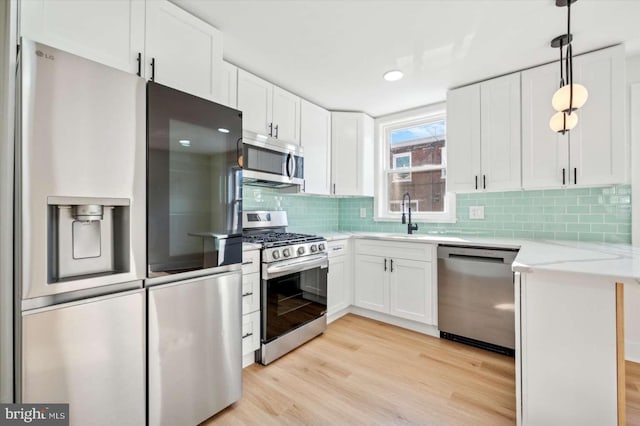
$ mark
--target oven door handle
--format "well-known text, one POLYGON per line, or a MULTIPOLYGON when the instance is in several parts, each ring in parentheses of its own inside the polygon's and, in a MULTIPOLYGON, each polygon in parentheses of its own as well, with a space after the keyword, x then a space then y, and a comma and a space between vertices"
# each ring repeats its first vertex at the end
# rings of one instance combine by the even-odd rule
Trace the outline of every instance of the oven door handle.
POLYGON ((278 277, 292 273, 300 272, 318 267, 323 268, 328 268, 328 255, 318 255, 316 256, 309 256, 308 260, 302 261, 281 262, 275 265, 270 265, 265 268, 263 279, 269 279, 278 277))

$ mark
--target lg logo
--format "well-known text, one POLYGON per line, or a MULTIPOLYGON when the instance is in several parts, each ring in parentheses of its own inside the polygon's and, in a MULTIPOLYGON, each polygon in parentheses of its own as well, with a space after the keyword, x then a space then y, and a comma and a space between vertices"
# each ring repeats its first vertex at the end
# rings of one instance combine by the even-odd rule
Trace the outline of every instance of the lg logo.
POLYGON ((53 55, 45 53, 39 50, 38 50, 35 52, 38 57, 50 60, 54 60, 55 59, 53 55))

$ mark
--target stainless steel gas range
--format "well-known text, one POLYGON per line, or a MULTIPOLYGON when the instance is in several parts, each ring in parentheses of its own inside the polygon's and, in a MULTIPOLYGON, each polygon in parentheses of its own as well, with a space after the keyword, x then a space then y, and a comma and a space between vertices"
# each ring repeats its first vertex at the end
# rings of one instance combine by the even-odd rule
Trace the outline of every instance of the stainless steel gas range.
POLYGON ((323 333, 326 327, 328 257, 325 238, 319 236, 286 232, 287 216, 285 211, 244 211, 243 216, 243 241, 261 244, 261 348, 256 354, 256 360, 264 365, 268 364, 302 344, 323 333))

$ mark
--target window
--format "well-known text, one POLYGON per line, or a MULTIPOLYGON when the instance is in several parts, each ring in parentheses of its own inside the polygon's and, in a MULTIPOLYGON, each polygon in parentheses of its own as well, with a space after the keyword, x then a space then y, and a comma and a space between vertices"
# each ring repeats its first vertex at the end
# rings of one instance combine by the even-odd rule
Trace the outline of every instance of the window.
POLYGON ((396 114, 378 119, 377 127, 378 143, 378 162, 376 200, 376 218, 380 220, 399 220, 401 214, 404 194, 408 193, 412 201, 405 200, 405 211, 410 205, 413 218, 417 221, 442 222, 455 222, 455 208, 454 195, 446 193, 446 118, 443 105, 422 108, 408 113, 396 114))

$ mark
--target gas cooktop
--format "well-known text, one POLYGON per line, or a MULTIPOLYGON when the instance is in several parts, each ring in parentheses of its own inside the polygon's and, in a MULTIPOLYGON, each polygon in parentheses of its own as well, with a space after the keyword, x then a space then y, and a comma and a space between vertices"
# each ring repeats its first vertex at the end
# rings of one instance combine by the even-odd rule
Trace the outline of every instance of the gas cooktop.
POLYGON ((262 232, 243 236, 243 241, 246 242, 260 244, 265 248, 289 245, 318 241, 324 241, 323 237, 314 235, 306 234, 283 232, 262 232))

